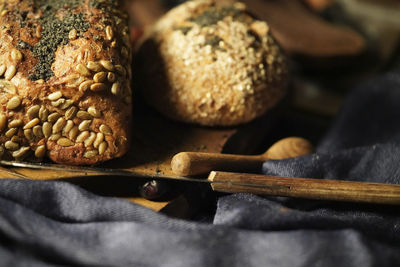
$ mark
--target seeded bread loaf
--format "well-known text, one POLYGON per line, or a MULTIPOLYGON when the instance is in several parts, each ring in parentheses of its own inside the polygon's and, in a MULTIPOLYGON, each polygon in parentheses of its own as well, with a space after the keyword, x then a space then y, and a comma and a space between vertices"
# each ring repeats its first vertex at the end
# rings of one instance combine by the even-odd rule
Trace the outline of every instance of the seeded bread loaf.
POLYGON ((234 125, 248 122, 264 114, 274 106, 285 95, 288 79, 288 69, 285 57, 272 36, 266 22, 258 20, 248 13, 244 4, 238 2, 226 1, 198 0, 187 2, 173 9, 160 19, 148 34, 140 47, 136 61, 137 69, 142 91, 148 103, 165 115, 173 119, 185 122, 215 126, 223 126, 234 125))
POLYGON ((4 159, 31 160, 40 160, 46 156, 58 163, 79 165, 96 163, 122 156, 129 148, 129 130, 131 114, 130 64, 131 52, 127 15, 121 11, 118 0, 0 0, 0 132, 0 153, 4 159))

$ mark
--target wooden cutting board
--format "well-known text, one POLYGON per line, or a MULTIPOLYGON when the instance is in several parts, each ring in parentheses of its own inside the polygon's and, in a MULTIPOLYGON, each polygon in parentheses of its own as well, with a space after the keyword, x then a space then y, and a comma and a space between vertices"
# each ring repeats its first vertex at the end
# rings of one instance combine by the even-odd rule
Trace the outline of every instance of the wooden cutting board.
MULTIPOLYGON (((130 152, 122 158, 98 165, 99 167, 123 169, 150 176, 167 175, 173 175, 170 165, 171 160, 174 155, 183 151, 195 151, 219 153, 223 152, 248 154, 261 143, 266 132, 272 128, 278 114, 277 110, 272 111, 269 115, 254 122, 234 128, 213 128, 191 125, 172 121, 162 116, 139 100, 135 105, 134 116, 132 128, 132 141, 130 152)), ((138 194, 138 187, 145 182, 134 178, 108 176, 104 177, 93 176, 93 174, 85 173, 80 174, 75 172, 44 170, 37 170, 22 168, 0 168, 0 178, 22 178, 38 180, 59 180, 74 183, 97 194, 108 196, 123 197, 157 211, 166 210, 175 213, 177 209, 182 209, 189 205, 180 193, 165 201, 151 201, 141 198, 138 194)))

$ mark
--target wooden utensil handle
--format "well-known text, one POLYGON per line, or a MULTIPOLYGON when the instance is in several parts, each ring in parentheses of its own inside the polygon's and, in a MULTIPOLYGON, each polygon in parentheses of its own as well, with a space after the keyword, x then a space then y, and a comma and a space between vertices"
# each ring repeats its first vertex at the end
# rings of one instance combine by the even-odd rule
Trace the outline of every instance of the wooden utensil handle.
POLYGON ((261 156, 251 156, 237 155, 213 153, 187 152, 181 152, 172 158, 171 166, 174 173, 180 176, 184 176, 197 175, 208 173, 213 170, 220 170, 239 171, 243 172, 248 171, 253 171, 261 168, 262 164, 266 159, 261 156))
POLYGON ((242 155, 237 155, 214 153, 188 152, 182 152, 174 156, 171 163, 171 168, 176 175, 183 176, 197 175, 209 173, 211 171, 228 171, 249 172, 260 171, 263 163, 264 162, 269 159, 281 159, 299 156, 311 153, 313 152, 313 147, 307 139, 296 137, 288 137, 277 142, 269 148, 267 152, 261 155, 254 156, 242 155))
POLYGON ((305 178, 291 178, 262 175, 221 172, 216 172, 212 171, 208 179, 214 183, 210 184, 215 191, 231 193, 250 193, 264 195, 294 197, 312 199, 329 200, 351 202, 360 202, 386 204, 400 205, 400 185, 394 185, 336 180, 313 179, 305 178))

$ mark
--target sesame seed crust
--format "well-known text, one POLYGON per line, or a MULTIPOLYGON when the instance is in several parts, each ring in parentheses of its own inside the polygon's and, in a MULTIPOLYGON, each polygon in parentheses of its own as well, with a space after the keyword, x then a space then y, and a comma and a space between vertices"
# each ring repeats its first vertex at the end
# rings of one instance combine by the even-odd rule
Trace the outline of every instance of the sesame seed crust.
POLYGON ((256 19, 247 13, 244 4, 206 0, 190 1, 172 10, 163 17, 147 35, 139 50, 137 59, 138 69, 141 73, 140 80, 144 95, 150 104, 167 116, 180 121, 212 126, 229 126, 248 122, 264 114, 275 105, 284 95, 287 87, 288 73, 287 60, 271 35, 267 23, 256 19))

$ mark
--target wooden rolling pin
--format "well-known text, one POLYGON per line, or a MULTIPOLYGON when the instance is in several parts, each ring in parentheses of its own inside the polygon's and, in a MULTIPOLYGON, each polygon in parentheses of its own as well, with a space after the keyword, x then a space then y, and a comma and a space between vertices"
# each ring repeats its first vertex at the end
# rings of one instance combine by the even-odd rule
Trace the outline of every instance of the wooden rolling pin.
POLYGON ((260 171, 263 163, 264 162, 271 159, 276 160, 290 158, 312 153, 314 149, 310 142, 303 138, 295 137, 290 137, 281 140, 272 145, 264 154, 254 156, 226 154, 193 152, 182 152, 174 156, 171 162, 172 171, 179 176, 188 176, 206 174, 212 171, 224 171, 251 172, 260 171))

